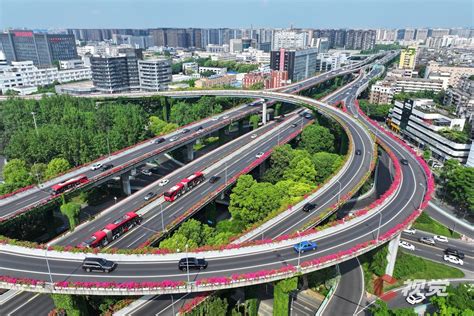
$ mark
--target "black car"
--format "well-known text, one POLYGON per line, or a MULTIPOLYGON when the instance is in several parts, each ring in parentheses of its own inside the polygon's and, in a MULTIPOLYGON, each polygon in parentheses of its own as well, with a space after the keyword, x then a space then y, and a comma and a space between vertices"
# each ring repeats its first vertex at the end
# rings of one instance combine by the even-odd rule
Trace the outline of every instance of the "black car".
POLYGON ((443 252, 447 255, 452 255, 459 258, 460 259, 464 259, 465 256, 464 253, 463 253, 457 249, 453 248, 448 248, 443 252))
POLYGON ((193 257, 188 257, 190 258, 184 258, 179 261, 178 268, 183 271, 194 269, 197 269, 202 270, 207 268, 208 264, 206 260, 193 257))
POLYGON ((361 150, 359 149, 358 148, 355 152, 356 155, 361 155, 361 150))
POLYGON ((293 128, 298 126, 298 124, 294 123, 290 125, 293 127, 293 128))
POLYGON ((82 269, 88 272, 97 271, 104 272, 108 273, 114 270, 117 266, 117 264, 111 261, 101 258, 85 258, 82 264, 82 269))
POLYGON ((213 176, 209 178, 209 183, 214 183, 218 181, 221 177, 217 176, 213 176))
POLYGON ((114 165, 112 164, 105 164, 107 165, 103 165, 101 169, 103 171, 109 170, 110 169, 114 167, 114 165))
POLYGON ((165 142, 166 139, 162 137, 155 139, 154 142, 155 144, 159 144, 165 142))
POLYGON ((304 116, 304 118, 308 119, 312 119, 313 117, 313 115, 309 113, 305 113, 304 116))
POLYGON ((204 127, 200 126, 196 128, 196 131, 200 131, 204 129, 202 128, 204 127))
POLYGON ((401 164, 406 165, 408 165, 408 160, 406 159, 402 159, 400 160, 401 164))
POLYGON ((180 132, 183 134, 185 134, 189 132, 191 131, 188 129, 184 129, 180 132))
POLYGON ((317 204, 312 203, 308 203, 304 205, 303 210, 303 211, 308 212, 314 209, 315 209, 316 205, 317 204))

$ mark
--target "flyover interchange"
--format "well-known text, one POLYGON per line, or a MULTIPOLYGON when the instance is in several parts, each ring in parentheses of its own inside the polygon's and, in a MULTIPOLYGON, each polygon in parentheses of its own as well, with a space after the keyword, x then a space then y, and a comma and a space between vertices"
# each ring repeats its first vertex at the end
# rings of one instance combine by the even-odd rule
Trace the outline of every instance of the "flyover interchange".
MULTIPOLYGON (((209 260, 209 268, 203 272, 190 274, 191 279, 189 283, 185 282, 187 275, 177 271, 177 261, 183 254, 133 256, 109 255, 101 255, 119 260, 119 267, 113 274, 103 275, 82 273, 80 266, 84 254, 71 254, 48 252, 49 260, 45 260, 46 251, 42 250, 25 249, 2 244, 0 253, 2 274, 18 278, 29 278, 49 282, 49 268, 54 282, 66 281, 86 281, 102 283, 79 284, 81 287, 58 283, 54 285, 41 283, 37 285, 23 286, 3 281, 2 287, 22 288, 29 291, 86 294, 102 294, 111 293, 118 295, 161 293, 180 293, 192 291, 204 291, 267 282, 287 277, 298 272, 304 273, 330 265, 373 248, 377 242, 367 243, 374 240, 378 229, 379 216, 381 220, 380 235, 382 236, 407 219, 421 204, 427 183, 427 179, 423 169, 415 158, 403 147, 386 135, 379 133, 378 137, 388 144, 400 159, 405 157, 410 163, 402 169, 403 175, 401 185, 389 203, 383 206, 379 212, 369 213, 361 220, 356 223, 349 222, 334 229, 333 233, 328 235, 323 231, 304 238, 317 240, 319 247, 317 251, 303 254, 299 258, 291 247, 299 238, 278 243, 216 252, 200 253, 209 260), (363 243, 367 244, 364 248, 343 257, 338 257, 314 266, 298 265, 299 259, 303 262, 347 250, 363 243), (122 288, 117 284, 112 285, 106 282, 125 282, 122 288), (162 282, 143 284, 131 284, 130 281, 139 282, 162 282), (244 273, 253 273, 241 278, 237 276, 244 273), (278 270, 271 273, 261 271, 278 270)), ((365 130, 358 122, 345 113, 311 99, 282 93, 247 91, 217 91, 190 92, 213 95, 238 95, 269 98, 289 102, 304 103, 337 116, 354 129, 365 130)), ((361 146, 354 137, 354 147, 361 146)), ((387 242, 384 238, 377 243, 387 242)), ((354 114, 355 109, 349 108, 354 114)), ((367 124, 370 129, 375 128, 367 124)))

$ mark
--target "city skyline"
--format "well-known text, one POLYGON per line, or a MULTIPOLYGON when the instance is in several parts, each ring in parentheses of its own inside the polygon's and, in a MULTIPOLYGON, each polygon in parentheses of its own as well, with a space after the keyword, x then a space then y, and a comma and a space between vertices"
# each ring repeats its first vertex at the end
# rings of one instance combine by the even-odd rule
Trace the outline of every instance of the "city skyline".
POLYGON ((326 0, 314 1, 301 0, 294 1, 290 7, 282 0, 265 0, 223 1, 209 0, 199 1, 199 6, 195 6, 196 1, 186 0, 173 1, 125 0, 116 1, 104 0, 99 1, 87 0, 79 1, 71 0, 66 8, 63 1, 55 0, 38 1, 26 0, 0 0, 0 28, 23 28, 44 29, 67 28, 130 28, 185 27, 208 28, 222 27, 237 28, 248 28, 252 25, 256 28, 287 28, 291 26, 301 28, 407 28, 440 27, 450 28, 465 27, 473 27, 472 9, 473 5, 470 0, 436 1, 418 0, 414 1, 372 0, 353 1, 345 0, 330 1, 326 0), (234 12, 230 17, 226 12, 234 12), (169 13, 178 11, 178 15, 169 13), (310 16, 307 12, 314 12, 310 16), (458 9, 452 10, 455 5, 458 9), (284 17, 280 12, 285 12, 284 17))

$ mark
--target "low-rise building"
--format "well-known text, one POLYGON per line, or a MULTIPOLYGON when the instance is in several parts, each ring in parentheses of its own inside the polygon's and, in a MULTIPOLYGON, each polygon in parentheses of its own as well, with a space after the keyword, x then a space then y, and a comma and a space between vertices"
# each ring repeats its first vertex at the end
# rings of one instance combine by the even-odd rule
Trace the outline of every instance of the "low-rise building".
POLYGON ((391 103, 393 99, 393 95, 395 94, 395 90, 392 84, 388 82, 384 81, 379 81, 371 86, 371 90, 369 96, 369 102, 373 104, 389 104, 391 103))
MULTIPOLYGON (((3 93, 14 88, 29 87, 35 87, 49 85, 55 82, 63 83, 72 81, 91 80, 91 69, 86 67, 70 69, 59 70, 55 67, 41 68, 36 67, 32 61, 27 61, 17 62, 13 61, 11 66, 4 66, 0 67, 0 88, 3 93)), ((33 89, 23 89, 20 93, 31 93, 33 89)))
POLYGON ((195 87, 201 89, 211 88, 215 87, 231 85, 235 82, 237 76, 233 75, 213 75, 207 78, 202 78, 196 81, 195 83, 195 87))
POLYGON ((185 75, 189 75, 195 73, 197 73, 199 69, 199 66, 197 62, 187 62, 182 64, 182 70, 185 75))
POLYGON ((468 77, 474 75, 474 67, 459 67, 447 66, 443 66, 438 63, 434 61, 430 61, 426 70, 426 75, 424 76, 429 76, 431 72, 446 73, 450 74, 448 85, 453 87, 457 87, 460 81, 464 77, 468 77))
POLYGON ((474 80, 467 77, 461 80, 459 85, 456 89, 452 87, 446 90, 445 96, 443 102, 446 106, 452 106, 456 107, 456 112, 458 116, 466 118, 471 122, 473 122, 474 116, 474 80))
POLYGON ((440 92, 443 88, 443 81, 439 80, 426 79, 422 78, 397 78, 394 85, 396 93, 403 92, 410 92, 429 91, 440 92))
POLYGON ((199 74, 201 74, 207 72, 212 72, 217 75, 223 75, 227 74, 227 68, 211 67, 199 67, 198 70, 199 74))
POLYGON ((387 122, 392 130, 398 132, 407 140, 413 143, 422 149, 429 148, 432 152, 433 157, 441 161, 445 161, 449 159, 456 159, 462 162, 466 162, 471 148, 471 143, 458 143, 447 138, 439 132, 445 129, 463 130, 466 119, 453 116, 446 112, 437 108, 432 100, 426 99, 409 99, 404 101, 395 101, 394 105, 389 114, 387 122))

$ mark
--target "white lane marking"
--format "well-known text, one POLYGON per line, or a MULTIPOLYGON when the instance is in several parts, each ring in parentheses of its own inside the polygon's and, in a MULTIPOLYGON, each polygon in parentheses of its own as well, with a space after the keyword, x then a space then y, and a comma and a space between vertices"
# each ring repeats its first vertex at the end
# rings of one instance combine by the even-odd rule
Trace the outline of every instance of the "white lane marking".
POLYGON ((8 315, 12 315, 13 314, 20 309, 29 303, 33 300, 37 298, 40 294, 41 293, 39 293, 35 295, 24 303, 19 306, 8 314, 8 315))
POLYGON ((128 243, 127 248, 134 244, 135 243, 146 235, 146 233, 143 233, 140 237, 136 239, 129 244, 128 243))

